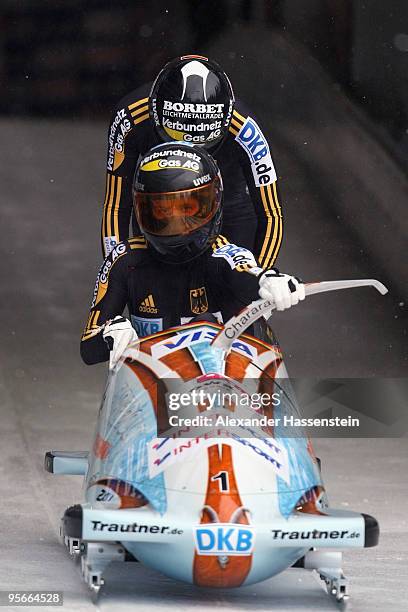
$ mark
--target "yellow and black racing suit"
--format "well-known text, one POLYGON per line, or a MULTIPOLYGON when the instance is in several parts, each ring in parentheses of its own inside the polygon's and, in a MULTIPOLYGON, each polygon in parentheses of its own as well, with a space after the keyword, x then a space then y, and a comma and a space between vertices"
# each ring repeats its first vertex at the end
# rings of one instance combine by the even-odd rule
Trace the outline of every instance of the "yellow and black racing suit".
MULTIPOLYGON (((220 168, 224 186, 224 207, 222 233, 232 242, 252 250, 262 268, 270 268, 275 261, 281 245, 283 228, 275 171, 268 143, 257 123, 248 113, 240 101, 236 101, 235 108, 227 136, 216 151, 210 151, 220 168)), ((114 110, 109 129, 106 187, 102 225, 102 246, 105 257, 116 244, 129 238, 129 228, 132 209, 132 183, 136 165, 140 155, 159 143, 148 110, 149 85, 145 85, 124 97, 114 110)), ((133 235, 138 236, 139 230, 133 218, 133 235)))
POLYGON ((81 342, 81 355, 86 364, 92 364, 109 360, 109 351, 99 327, 117 315, 121 315, 127 305, 132 324, 140 337, 151 335, 174 326, 186 323, 196 316, 211 312, 219 322, 226 321, 258 297, 258 280, 256 274, 260 271, 253 255, 248 250, 229 243, 225 238, 219 236, 207 251, 189 262, 177 265, 167 263, 140 237, 130 239, 115 246, 102 265, 97 278, 91 309, 81 342))

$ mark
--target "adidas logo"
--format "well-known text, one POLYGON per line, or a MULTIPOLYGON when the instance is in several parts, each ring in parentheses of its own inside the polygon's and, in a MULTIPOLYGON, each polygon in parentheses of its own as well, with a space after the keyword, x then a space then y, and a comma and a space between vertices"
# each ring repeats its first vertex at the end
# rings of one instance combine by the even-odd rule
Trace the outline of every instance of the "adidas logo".
POLYGON ((156 314, 158 313, 158 309, 155 306, 155 305, 152 294, 151 293, 148 297, 143 300, 139 306, 139 310, 140 312, 156 314))

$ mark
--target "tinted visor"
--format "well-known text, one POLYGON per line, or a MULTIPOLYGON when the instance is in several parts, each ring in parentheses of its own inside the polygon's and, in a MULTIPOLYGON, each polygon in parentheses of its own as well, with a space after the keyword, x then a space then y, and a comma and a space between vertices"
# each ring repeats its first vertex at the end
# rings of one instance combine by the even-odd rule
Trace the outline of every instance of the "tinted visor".
POLYGON ((151 193, 135 192, 134 197, 135 214, 141 230, 146 233, 158 236, 172 236, 187 235, 206 225, 214 216, 219 209, 221 198, 220 178, 216 177, 212 182, 204 186, 194 189, 175 192, 161 193, 151 193))

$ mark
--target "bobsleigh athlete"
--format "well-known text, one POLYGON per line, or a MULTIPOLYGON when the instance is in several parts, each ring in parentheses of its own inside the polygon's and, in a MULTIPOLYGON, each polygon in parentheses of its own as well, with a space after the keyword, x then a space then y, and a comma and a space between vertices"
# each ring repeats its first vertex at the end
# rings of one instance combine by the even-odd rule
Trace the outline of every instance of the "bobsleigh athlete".
MULTIPOLYGON (((109 127, 106 187, 102 224, 102 238, 103 256, 108 255, 115 246, 128 238, 132 206, 132 182, 137 161, 152 147, 163 142, 177 141, 205 147, 217 161, 224 183, 224 208, 222 233, 232 242, 252 250, 261 268, 270 268, 276 259, 282 240, 282 218, 277 187, 277 179, 268 142, 257 122, 240 101, 236 100, 228 77, 216 63, 201 56, 185 56, 169 62, 158 75, 152 86, 147 84, 126 95, 114 109, 109 127)), ((138 236, 141 232, 133 216, 133 235, 138 236)))
POLYGON ((143 236, 127 240, 116 245, 104 262, 97 278, 90 314, 81 342, 81 355, 86 364, 92 364, 110 359, 111 365, 115 363, 131 341, 189 321, 196 316, 207 313, 225 321, 259 296, 273 300, 278 310, 284 310, 304 299, 304 285, 294 277, 279 273, 276 269, 263 270, 248 249, 230 243, 219 234, 222 218, 223 184, 217 164, 205 148, 173 142, 155 147, 142 157, 136 169, 133 186, 133 198, 135 215, 143 236), (121 315, 127 305, 131 322, 121 315))

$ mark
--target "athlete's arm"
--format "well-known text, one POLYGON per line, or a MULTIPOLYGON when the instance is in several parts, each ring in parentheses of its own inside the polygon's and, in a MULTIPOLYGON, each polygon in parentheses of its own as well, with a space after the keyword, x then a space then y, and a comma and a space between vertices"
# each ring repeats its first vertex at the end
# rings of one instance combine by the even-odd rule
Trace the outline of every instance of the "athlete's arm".
POLYGON ((126 243, 120 243, 111 252, 102 265, 97 277, 92 303, 86 326, 81 339, 80 351, 83 361, 89 365, 109 360, 109 348, 99 327, 116 316, 122 314, 127 302, 127 248, 126 243))
POLYGON ((122 99, 113 111, 108 133, 108 145, 106 187, 101 227, 102 249, 105 258, 115 245, 129 238, 129 226, 132 208, 132 182, 136 164, 144 146, 141 141, 140 128, 149 119, 147 102, 148 103, 149 86, 144 86, 122 99))
POLYGON ((224 320, 236 314, 247 305, 258 298, 259 282, 257 276, 263 272, 251 251, 243 247, 230 243, 224 236, 218 236, 213 245, 212 250, 212 257, 216 258, 220 263, 220 268, 217 280, 219 284, 218 289, 222 297, 223 307, 222 309, 224 320))
POLYGON ((297 277, 280 273, 276 268, 269 270, 263 270, 258 265, 252 253, 248 249, 229 243, 223 236, 218 236, 213 246, 212 257, 222 259, 221 273, 223 278, 222 282, 227 291, 224 300, 227 305, 231 305, 232 314, 236 315, 241 307, 260 297, 272 301, 280 312, 297 304, 305 298, 305 286, 297 277))
POLYGON ((255 242, 254 252, 261 267, 267 269, 273 265, 277 257, 281 244, 283 233, 283 221, 278 189, 276 172, 273 163, 268 142, 255 119, 248 115, 241 103, 237 103, 229 130, 229 134, 234 140, 238 150, 238 154, 258 220, 255 242))

